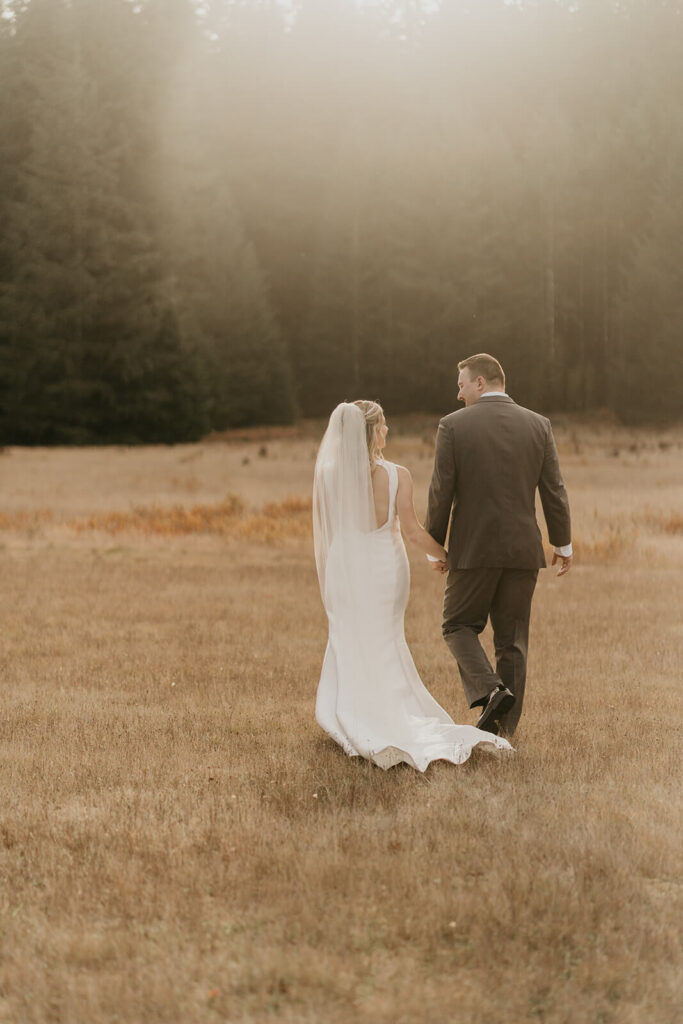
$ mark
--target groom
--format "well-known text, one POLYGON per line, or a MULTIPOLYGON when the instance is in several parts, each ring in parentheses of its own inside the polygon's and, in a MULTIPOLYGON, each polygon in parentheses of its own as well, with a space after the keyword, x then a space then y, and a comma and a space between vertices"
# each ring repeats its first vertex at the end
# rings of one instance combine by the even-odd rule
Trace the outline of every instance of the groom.
POLYGON ((448 531, 448 564, 432 560, 434 569, 448 572, 444 602, 443 635, 457 662, 469 706, 482 708, 476 727, 494 733, 512 735, 520 718, 525 687, 530 609, 539 569, 546 565, 540 532, 535 517, 535 491, 538 486, 549 538, 554 548, 553 565, 560 561, 559 577, 570 571, 572 556, 569 507, 549 419, 517 405, 505 392, 505 375, 499 362, 488 354, 477 354, 459 362, 458 397, 467 407, 445 416, 439 424, 425 529, 443 546, 448 531), (496 664, 494 671, 478 639, 490 616, 493 629, 496 664))

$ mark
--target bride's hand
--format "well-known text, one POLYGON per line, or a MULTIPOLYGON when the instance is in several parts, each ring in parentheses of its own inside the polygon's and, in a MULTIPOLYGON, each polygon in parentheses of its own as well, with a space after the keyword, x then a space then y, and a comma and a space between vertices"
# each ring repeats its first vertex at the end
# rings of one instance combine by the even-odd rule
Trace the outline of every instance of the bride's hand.
POLYGON ((430 566, 433 570, 443 574, 448 572, 447 553, 444 548, 442 551, 442 556, 440 560, 433 560, 430 556, 430 566))

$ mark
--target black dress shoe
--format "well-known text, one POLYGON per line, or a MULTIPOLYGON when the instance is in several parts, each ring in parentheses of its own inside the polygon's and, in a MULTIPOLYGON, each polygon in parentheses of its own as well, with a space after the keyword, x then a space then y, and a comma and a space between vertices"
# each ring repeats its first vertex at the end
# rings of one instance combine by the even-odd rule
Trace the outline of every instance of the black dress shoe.
POLYGON ((515 702, 515 697, 511 691, 500 683, 489 695, 476 725, 477 728, 497 735, 499 731, 499 719, 512 708, 515 702))

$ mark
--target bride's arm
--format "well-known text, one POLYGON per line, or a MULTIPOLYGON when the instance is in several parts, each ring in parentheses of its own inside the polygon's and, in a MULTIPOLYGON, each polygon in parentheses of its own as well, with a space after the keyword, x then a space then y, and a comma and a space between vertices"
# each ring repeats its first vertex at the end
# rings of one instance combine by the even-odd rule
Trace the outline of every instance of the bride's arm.
POLYGON ((442 561, 446 560, 446 550, 434 540, 419 522, 414 508, 413 483, 411 475, 407 469, 397 465, 398 475, 397 508, 402 530, 407 540, 414 544, 424 553, 442 561))

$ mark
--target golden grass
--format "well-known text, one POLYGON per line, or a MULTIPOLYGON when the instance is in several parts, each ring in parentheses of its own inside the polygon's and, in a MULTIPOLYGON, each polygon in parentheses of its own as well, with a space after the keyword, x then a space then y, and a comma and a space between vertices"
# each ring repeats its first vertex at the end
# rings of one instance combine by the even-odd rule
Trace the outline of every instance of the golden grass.
POLYGON ((26 532, 33 532, 38 529, 41 525, 52 522, 53 518, 53 513, 51 509, 47 508, 41 509, 27 509, 15 512, 6 513, 0 512, 0 530, 4 531, 8 530, 26 532))
MULTIPOLYGON (((593 425, 570 424, 557 432, 575 518, 577 565, 565 580, 542 572, 534 605, 527 701, 512 760, 500 762, 478 753, 463 767, 435 763, 424 777, 404 767, 386 772, 345 756, 314 724, 313 705, 326 634, 308 534, 312 442, 309 436, 255 441, 158 449, 10 452, 0 459, 6 517, 0 520, 0 676, 2 680, 0 852, 0 1021, 14 1024, 188 1022, 443 1024, 672 1024, 680 1018, 680 758, 681 534, 665 526, 678 512, 683 486, 678 436, 638 435, 606 431, 599 445, 593 425), (125 517, 115 532, 105 526, 112 513, 125 517)), ((407 623, 408 640, 424 680, 457 720, 472 721, 439 627, 442 581, 416 557, 407 623)), ((421 503, 429 473, 428 443, 419 433, 397 437, 388 455, 411 466, 421 503)))
POLYGON ((243 500, 229 495, 224 501, 212 504, 198 504, 187 508, 181 505, 175 505, 167 508, 155 506, 139 506, 132 509, 97 513, 82 519, 67 521, 66 526, 76 532, 99 531, 114 535, 131 531, 145 535, 180 536, 190 534, 216 534, 243 539, 253 539, 261 543, 269 543, 288 538, 306 536, 311 532, 311 500, 305 498, 291 497, 279 502, 268 502, 258 514, 246 515, 243 500))

